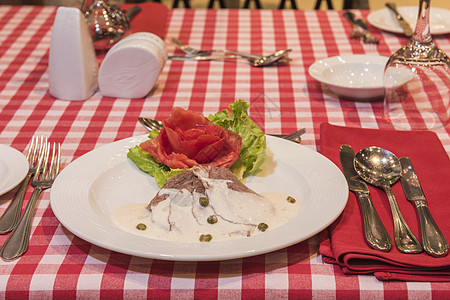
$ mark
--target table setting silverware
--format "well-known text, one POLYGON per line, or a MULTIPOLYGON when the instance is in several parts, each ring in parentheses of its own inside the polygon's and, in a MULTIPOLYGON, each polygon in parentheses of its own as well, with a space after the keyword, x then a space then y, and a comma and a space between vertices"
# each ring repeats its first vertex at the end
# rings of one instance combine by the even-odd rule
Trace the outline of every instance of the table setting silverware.
POLYGON ((363 36, 359 26, 356 22, 355 17, 355 16, 352 12, 348 11, 347 11, 343 13, 343 15, 352 25, 352 31, 349 36, 350 38, 355 39, 359 39, 363 36))
POLYGON ((223 49, 201 50, 193 48, 189 45, 185 44, 178 40, 172 37, 171 42, 174 44, 181 50, 185 53, 191 56, 200 56, 209 55, 213 53, 233 54, 239 56, 249 58, 256 59, 260 58, 260 55, 256 55, 248 53, 241 52, 223 49))
POLYGON ((366 20, 360 18, 356 18, 355 14, 349 11, 344 11, 343 15, 352 25, 352 31, 350 34, 350 38, 362 39, 364 44, 378 44, 380 40, 373 36, 369 30, 366 20))
POLYGON ((392 247, 392 241, 375 208, 371 199, 370 192, 368 186, 358 175, 354 168, 353 164, 355 153, 350 145, 341 145, 339 151, 340 160, 343 172, 348 184, 350 190, 354 192, 359 200, 363 219, 364 233, 366 242, 374 249, 382 251, 389 251, 392 247))
MULTIPOLYGON (((163 122, 158 120, 152 119, 151 118, 139 117, 138 120, 141 125, 149 131, 156 130, 160 130, 163 126, 163 122)), ((269 134, 269 135, 289 140, 295 142, 300 143, 301 141, 301 135, 303 135, 306 131, 305 127, 301 129, 296 131, 292 133, 283 135, 284 134, 269 134)))
POLYGON ((393 219, 394 231, 394 239, 396 247, 400 252, 407 253, 419 253, 423 251, 423 247, 413 233, 407 224, 399 208, 394 194, 391 187, 401 176, 401 167, 400 162, 396 156, 391 152, 385 149, 377 147, 369 147, 361 150, 354 156, 354 167, 359 176, 372 185, 383 188, 387 195, 391 209, 393 219))
POLYGON ((37 168, 38 158, 40 154, 43 150, 44 146, 47 142, 47 137, 42 136, 38 137, 37 136, 33 136, 26 156, 29 164, 29 168, 28 172, 26 176, 20 184, 20 185, 10 204, 0 218, 0 234, 5 234, 10 232, 16 227, 19 220, 23 202, 26 190, 30 180, 35 173, 37 168))
POLYGON ((384 4, 386 5, 385 6, 391 10, 395 15, 397 21, 401 28, 403 29, 404 33, 407 37, 411 37, 413 34, 414 33, 412 28, 411 26, 404 18, 398 10, 396 4, 397 3, 389 2, 384 4))
POLYGON ((13 229, 11 233, 0 249, 0 255, 4 261, 11 261, 23 255, 28 249, 30 235, 33 216, 36 203, 39 196, 42 191, 51 187, 60 170, 60 144, 53 143, 53 147, 51 147, 50 143, 46 142, 40 152, 35 173, 32 180, 32 185, 34 189, 32 194, 23 213, 18 222, 17 226, 13 229), (52 153, 50 157, 50 152, 52 153))
POLYGON ((432 256, 437 257, 445 256, 448 253, 449 245, 447 241, 433 218, 427 204, 427 201, 414 168, 409 158, 401 156, 400 161, 402 169, 400 182, 401 182, 406 198, 415 205, 419 219, 421 234, 421 239, 425 252, 432 256))
POLYGON ((243 58, 247 59, 251 66, 257 67, 261 67, 268 66, 280 63, 287 63, 293 60, 285 57, 293 49, 287 49, 279 50, 271 54, 266 56, 250 54, 246 53, 223 49, 213 50, 199 50, 191 47, 183 43, 178 40, 173 38, 172 41, 177 47, 189 56, 168 56, 168 59, 175 60, 187 60, 208 61, 213 60, 236 59, 243 58), (223 55, 214 55, 214 52, 223 53, 223 55))

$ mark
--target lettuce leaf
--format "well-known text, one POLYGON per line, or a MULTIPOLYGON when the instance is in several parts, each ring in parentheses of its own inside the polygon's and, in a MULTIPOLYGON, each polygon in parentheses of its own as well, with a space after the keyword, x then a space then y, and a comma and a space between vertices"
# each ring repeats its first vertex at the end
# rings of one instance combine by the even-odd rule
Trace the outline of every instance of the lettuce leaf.
POLYGON ((257 125, 248 115, 248 109, 250 105, 242 99, 239 99, 229 106, 231 111, 231 116, 228 110, 224 110, 208 117, 210 121, 234 132, 240 135, 242 139, 242 145, 239 157, 230 169, 240 179, 244 178, 256 172, 260 166, 264 163, 266 155, 266 138, 262 130, 257 125))
MULTIPOLYGON (((214 123, 232 131, 240 135, 242 139, 242 145, 239 156, 237 160, 230 169, 240 180, 256 172, 260 166, 264 163, 266 154, 266 138, 263 132, 249 116, 247 112, 250 105, 243 100, 239 99, 229 106, 231 111, 231 116, 228 110, 224 110, 208 117, 208 119, 214 123)), ((183 169, 170 169, 167 165, 156 162, 154 158, 147 152, 138 145, 128 150, 127 157, 133 161, 139 169, 154 177, 157 184, 161 187, 170 178, 183 172, 183 169)), ((156 130, 152 130, 149 134, 150 139, 155 138, 160 132, 156 130)))
MULTIPOLYGON (((148 174, 154 177, 157 184, 160 187, 170 178, 183 172, 183 169, 170 169, 167 165, 160 163, 156 162, 154 158, 147 152, 143 150, 138 144, 136 147, 130 148, 126 156, 133 161, 139 169, 148 174)), ((158 135, 159 132, 154 130, 149 134, 149 138, 152 138, 158 135)))

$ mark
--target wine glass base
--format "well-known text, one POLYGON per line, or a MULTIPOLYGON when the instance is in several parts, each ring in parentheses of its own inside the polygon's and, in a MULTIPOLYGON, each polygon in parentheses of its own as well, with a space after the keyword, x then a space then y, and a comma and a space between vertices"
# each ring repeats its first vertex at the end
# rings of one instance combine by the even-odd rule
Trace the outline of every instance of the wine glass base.
POLYGON ((425 111, 415 112, 415 114, 410 113, 403 110, 395 110, 391 111, 384 115, 383 119, 387 122, 394 128, 400 130, 436 130, 445 127, 449 123, 448 116, 446 118, 440 115, 435 112, 429 111, 425 111), (446 119, 446 122, 441 120, 446 119))

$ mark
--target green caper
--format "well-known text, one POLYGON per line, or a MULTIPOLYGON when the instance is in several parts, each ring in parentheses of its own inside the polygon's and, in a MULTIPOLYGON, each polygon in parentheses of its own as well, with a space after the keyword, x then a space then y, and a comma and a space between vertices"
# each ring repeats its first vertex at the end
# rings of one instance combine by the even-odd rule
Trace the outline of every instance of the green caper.
POLYGON ((200 205, 204 207, 207 207, 209 204, 209 199, 206 197, 200 197, 199 200, 200 205))
POLYGON ((263 232, 267 230, 268 229, 268 225, 265 223, 259 223, 258 225, 258 229, 263 232))
POLYGON ((136 227, 138 230, 142 230, 142 231, 147 229, 147 226, 145 224, 141 223, 139 223, 139 225, 138 223, 136 227))
POLYGON ((210 242, 212 239, 212 235, 210 234, 202 234, 199 239, 200 242, 210 242))
POLYGON ((290 203, 295 203, 296 201, 296 199, 291 196, 287 196, 287 201, 290 203))
POLYGON ((218 222, 218 217, 217 219, 216 215, 211 215, 207 218, 207 222, 210 224, 214 224, 218 222))

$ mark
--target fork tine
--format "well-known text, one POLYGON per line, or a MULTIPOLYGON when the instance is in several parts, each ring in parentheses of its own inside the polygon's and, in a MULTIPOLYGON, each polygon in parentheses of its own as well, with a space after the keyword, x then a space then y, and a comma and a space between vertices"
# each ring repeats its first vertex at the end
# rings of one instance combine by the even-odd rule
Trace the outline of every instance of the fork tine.
POLYGON ((53 175, 53 179, 54 178, 59 174, 61 161, 61 147, 60 143, 58 143, 58 147, 56 157, 56 164, 55 171, 53 175))
POLYGON ((45 143, 46 144, 48 139, 49 138, 45 136, 35 137, 35 147, 34 147, 30 163, 34 166, 37 162, 39 158, 40 153, 43 151, 45 143))
POLYGON ((46 167, 48 159, 48 156, 50 144, 47 142, 46 141, 44 145, 43 143, 43 148, 39 154, 39 158, 38 160, 36 172, 34 175, 33 181, 34 180, 38 180, 41 175, 41 173, 43 177, 46 172, 46 167))
POLYGON ((27 159, 29 163, 30 163, 33 156, 36 150, 35 150, 37 146, 37 137, 35 136, 33 136, 31 141, 30 144, 27 154, 27 159))
POLYGON ((53 145, 51 161, 49 167, 48 166, 49 171, 48 175, 46 179, 46 180, 50 180, 56 177, 56 176, 59 172, 60 166, 60 145, 58 142, 58 146, 54 141, 53 145))
POLYGON ((187 52, 191 53, 193 49, 188 46, 180 41, 174 38, 173 37, 171 41, 178 47, 184 51, 187 52))
POLYGON ((178 40, 174 38, 171 39, 171 40, 176 46, 181 47, 185 45, 183 44, 178 40))

